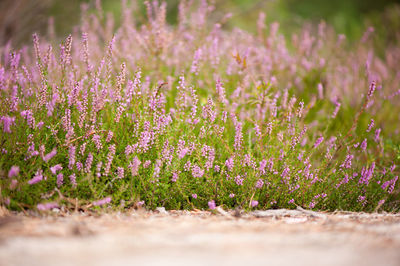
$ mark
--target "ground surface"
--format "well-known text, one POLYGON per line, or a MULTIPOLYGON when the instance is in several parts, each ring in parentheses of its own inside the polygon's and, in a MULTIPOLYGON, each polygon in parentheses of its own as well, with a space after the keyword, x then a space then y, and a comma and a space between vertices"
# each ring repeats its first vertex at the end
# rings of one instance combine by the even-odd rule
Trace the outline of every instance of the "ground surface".
POLYGON ((0 265, 148 265, 292 265, 400 265, 400 214, 383 214, 337 213, 330 214, 310 212, 301 209, 293 211, 281 210, 248 213, 226 212, 221 209, 216 210, 214 214, 207 212, 167 212, 162 209, 155 212, 134 211, 121 214, 98 214, 78 213, 66 214, 51 211, 45 215, 0 213, 0 265))

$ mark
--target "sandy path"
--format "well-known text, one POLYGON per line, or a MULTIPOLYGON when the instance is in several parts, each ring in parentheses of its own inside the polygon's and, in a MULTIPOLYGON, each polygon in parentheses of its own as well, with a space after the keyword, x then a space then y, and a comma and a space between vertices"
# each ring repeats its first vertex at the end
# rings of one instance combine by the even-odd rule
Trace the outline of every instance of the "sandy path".
POLYGON ((20 214, 0 217, 0 265, 146 265, 245 265, 249 263, 253 265, 400 265, 400 215, 386 214, 355 214, 351 213, 327 214, 279 210, 260 213, 250 213, 234 217, 232 213, 218 212, 212 215, 208 212, 134 212, 119 214, 88 215, 80 213, 64 215, 28 216, 20 214))

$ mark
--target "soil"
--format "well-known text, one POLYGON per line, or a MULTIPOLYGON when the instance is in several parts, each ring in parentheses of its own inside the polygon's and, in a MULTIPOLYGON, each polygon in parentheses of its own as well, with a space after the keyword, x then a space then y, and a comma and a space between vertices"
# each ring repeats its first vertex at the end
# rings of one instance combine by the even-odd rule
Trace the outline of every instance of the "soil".
POLYGON ((43 213, 11 213, 0 208, 0 266, 17 265, 143 265, 244 265, 249 262, 253 265, 400 265, 400 214, 378 213, 369 214, 344 212, 328 213, 314 212, 303 210, 274 210, 243 213, 236 211, 225 211, 219 208, 212 212, 204 211, 168 211, 161 208, 154 212, 138 210, 121 213, 89 213, 85 212, 65 213, 57 209, 43 213))

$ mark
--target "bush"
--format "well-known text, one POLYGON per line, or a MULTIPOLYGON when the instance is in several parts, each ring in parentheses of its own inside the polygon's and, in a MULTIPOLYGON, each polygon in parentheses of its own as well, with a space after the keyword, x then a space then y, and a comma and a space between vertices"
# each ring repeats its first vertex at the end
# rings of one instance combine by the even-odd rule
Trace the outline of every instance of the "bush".
POLYGON ((57 206, 89 208, 106 205, 124 208, 143 205, 152 209, 158 206, 174 209, 214 208, 217 204, 229 208, 294 208, 298 206, 317 210, 394 211, 399 210, 398 170, 395 165, 399 158, 398 146, 399 74, 400 51, 395 47, 386 47, 385 58, 375 57, 373 47, 373 29, 368 29, 362 39, 352 44, 347 43, 343 35, 336 35, 330 27, 321 22, 316 33, 312 28, 306 27, 288 43, 279 32, 279 25, 275 23, 265 27, 261 13, 256 36, 238 29, 224 31, 222 22, 209 26, 207 17, 213 8, 204 1, 192 8, 183 0, 180 4, 179 23, 173 27, 165 23, 166 4, 147 4, 148 22, 137 27, 129 7, 125 5, 122 26, 114 30, 112 19, 97 11, 85 10, 79 28, 66 38, 57 49, 53 49, 56 40, 33 36, 33 49, 26 47, 18 51, 3 46, 0 70, 1 116, 1 201, 11 209, 34 208, 44 210, 57 206))

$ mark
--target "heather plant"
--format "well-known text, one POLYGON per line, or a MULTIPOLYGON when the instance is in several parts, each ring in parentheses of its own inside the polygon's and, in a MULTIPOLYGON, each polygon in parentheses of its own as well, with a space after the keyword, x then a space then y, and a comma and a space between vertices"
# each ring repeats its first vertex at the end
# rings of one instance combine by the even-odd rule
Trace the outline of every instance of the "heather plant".
POLYGON ((264 25, 265 14, 260 14, 255 35, 236 28, 227 32, 223 27, 229 13, 217 24, 210 24, 208 18, 214 7, 204 0, 190 4, 186 1, 180 1, 178 23, 175 27, 166 23, 166 3, 147 2, 147 21, 140 23, 134 19, 135 5, 123 1, 124 11, 121 26, 115 27, 112 17, 104 15, 98 2, 96 11, 83 6, 81 24, 59 44, 56 38, 33 36, 33 46, 16 50, 10 45, 1 48, 0 83, 1 103, 0 107, 1 151, 0 165, 1 203, 12 209, 34 208, 44 210, 57 207, 86 209, 113 206, 120 209, 144 206, 151 209, 160 206, 170 209, 213 209, 217 206, 248 209, 293 208, 297 206, 317 210, 396 211, 400 208, 398 177, 399 146, 398 129, 399 113, 400 51, 397 45, 385 46, 384 57, 376 56, 374 29, 368 28, 360 41, 348 43, 343 35, 338 35, 324 22, 316 28, 307 25, 289 41, 279 34, 279 24, 264 25))

